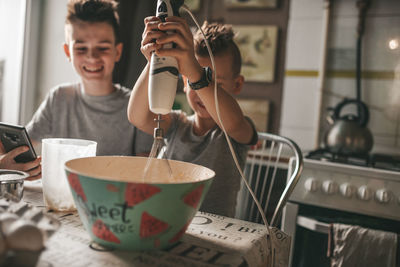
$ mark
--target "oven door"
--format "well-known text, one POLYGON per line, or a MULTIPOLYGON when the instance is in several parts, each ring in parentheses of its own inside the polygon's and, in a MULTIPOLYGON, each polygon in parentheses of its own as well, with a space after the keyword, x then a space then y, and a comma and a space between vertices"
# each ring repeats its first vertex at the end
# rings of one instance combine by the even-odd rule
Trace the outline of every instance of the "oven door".
MULTIPOLYGON (((331 224, 338 223, 350 225, 357 225, 365 228, 392 232, 400 234, 400 222, 393 220, 386 219, 363 215, 347 212, 324 208, 292 202, 288 202, 283 214, 283 221, 282 230, 292 236, 292 243, 290 261, 290 266, 301 267, 316 266, 320 267, 331 266, 328 252, 329 234, 331 230, 331 224)), ((400 252, 398 246, 397 255, 396 266, 400 266, 400 252)))

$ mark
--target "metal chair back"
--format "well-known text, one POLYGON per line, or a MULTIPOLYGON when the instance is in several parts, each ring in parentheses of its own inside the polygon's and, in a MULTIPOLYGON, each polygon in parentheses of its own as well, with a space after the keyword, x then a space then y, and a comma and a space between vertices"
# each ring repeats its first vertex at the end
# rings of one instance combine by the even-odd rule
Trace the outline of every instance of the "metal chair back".
MULTIPOLYGON (((249 151, 246 161, 244 172, 247 181, 260 202, 269 224, 276 227, 278 226, 280 217, 283 209, 288 199, 299 179, 303 165, 303 159, 301 151, 297 144, 288 138, 273 134, 259 132, 258 135, 259 140, 258 144, 249 151), (293 170, 290 174, 288 170, 293 170)), ((261 215, 252 197, 243 183, 238 198, 238 203, 236 211, 236 217, 245 220, 260 223, 262 223, 261 215)))

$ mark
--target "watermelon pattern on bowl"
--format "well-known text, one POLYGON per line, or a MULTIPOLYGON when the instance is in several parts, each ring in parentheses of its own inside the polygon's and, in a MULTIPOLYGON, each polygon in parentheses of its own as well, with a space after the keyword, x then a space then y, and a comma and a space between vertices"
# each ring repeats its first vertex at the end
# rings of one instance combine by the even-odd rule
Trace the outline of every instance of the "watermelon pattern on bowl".
POLYGON ((167 248, 180 240, 201 204, 212 182, 215 173, 210 169, 194 164, 169 160, 174 176, 172 183, 164 177, 155 177, 151 179, 152 183, 147 183, 142 180, 142 174, 148 158, 138 157, 104 156, 94 157, 75 159, 66 162, 65 167, 70 187, 81 221, 92 240, 106 247, 128 250, 146 250, 167 248))

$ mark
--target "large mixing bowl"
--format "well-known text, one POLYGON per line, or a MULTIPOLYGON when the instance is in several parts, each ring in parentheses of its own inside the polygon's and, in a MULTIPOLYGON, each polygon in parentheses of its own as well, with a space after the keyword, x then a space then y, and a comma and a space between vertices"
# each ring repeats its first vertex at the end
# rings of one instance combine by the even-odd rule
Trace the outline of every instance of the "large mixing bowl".
POLYGON ((86 230, 94 241, 106 247, 133 250, 161 249, 169 247, 178 241, 184 233, 201 204, 210 186, 215 172, 205 167, 179 161, 169 161, 173 174, 173 179, 162 169, 164 162, 160 159, 151 159, 152 178, 143 179, 143 171, 149 158, 137 157, 102 156, 69 160, 65 164, 67 177, 80 218, 86 230))

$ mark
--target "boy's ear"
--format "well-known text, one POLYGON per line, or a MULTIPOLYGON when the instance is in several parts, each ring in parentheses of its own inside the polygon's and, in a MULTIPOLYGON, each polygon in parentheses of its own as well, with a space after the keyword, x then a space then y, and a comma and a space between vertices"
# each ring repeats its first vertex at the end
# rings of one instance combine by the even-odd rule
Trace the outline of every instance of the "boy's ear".
POLYGON ((238 75, 235 79, 234 83, 234 87, 232 91, 233 94, 238 95, 241 91, 243 87, 244 81, 244 76, 242 75, 238 75))
POLYGON ((68 44, 66 43, 64 43, 63 46, 64 52, 68 59, 69 60, 71 60, 71 58, 68 44))
POLYGON ((121 42, 117 44, 116 47, 116 58, 115 62, 118 62, 120 60, 122 53, 123 47, 123 43, 121 42))

